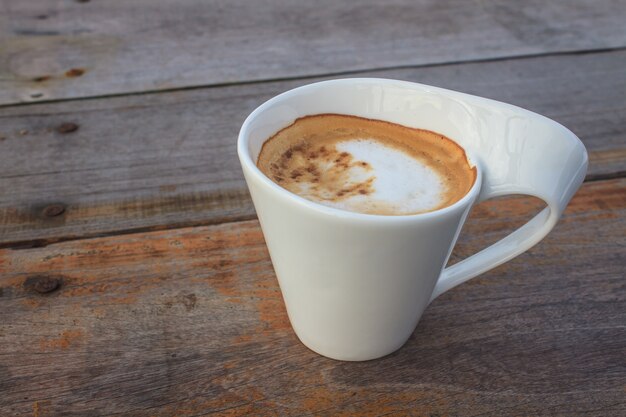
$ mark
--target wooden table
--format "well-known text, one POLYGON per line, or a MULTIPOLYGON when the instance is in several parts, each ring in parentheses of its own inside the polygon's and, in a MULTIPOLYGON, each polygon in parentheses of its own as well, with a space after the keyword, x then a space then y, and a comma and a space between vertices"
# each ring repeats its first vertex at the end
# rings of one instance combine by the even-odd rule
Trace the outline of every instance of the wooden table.
MULTIPOLYGON (((523 1, 487 0, 320 2, 179 0, 93 1, 0 0, 0 399, 0 416, 184 416, 217 415, 502 416, 507 415, 626 416, 626 45, 626 0, 523 1), (534 248, 510 262, 441 296, 428 308, 411 339, 401 350, 380 360, 360 363, 337 362, 314 354, 298 342, 289 325, 277 283, 235 153, 236 134, 244 118, 257 105, 279 92, 317 80, 353 76, 388 77, 431 84, 513 103, 556 119, 579 135, 589 150, 591 162, 588 177, 553 233, 534 248)), ((508 233, 543 206, 534 198, 514 197, 481 203, 474 210, 451 260, 460 260, 508 233)))

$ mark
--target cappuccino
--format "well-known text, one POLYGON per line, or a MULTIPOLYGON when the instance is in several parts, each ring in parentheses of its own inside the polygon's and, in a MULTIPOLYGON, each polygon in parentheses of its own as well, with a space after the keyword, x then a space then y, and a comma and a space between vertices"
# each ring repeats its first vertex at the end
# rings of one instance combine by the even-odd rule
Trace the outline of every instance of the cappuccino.
POLYGON ((442 135, 426 130, 412 128, 388 122, 338 114, 321 114, 299 118, 294 123, 278 132, 264 143, 257 162, 258 168, 275 183, 295 194, 312 201, 335 208, 361 213, 385 215, 407 215, 433 211, 453 204, 464 196, 471 188, 476 178, 476 168, 470 165, 463 149, 453 141, 442 135))

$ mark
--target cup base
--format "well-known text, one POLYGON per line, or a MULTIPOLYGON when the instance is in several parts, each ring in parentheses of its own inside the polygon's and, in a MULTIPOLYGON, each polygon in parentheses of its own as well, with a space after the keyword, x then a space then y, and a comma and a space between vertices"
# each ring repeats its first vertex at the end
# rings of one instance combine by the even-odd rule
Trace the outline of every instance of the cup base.
POLYGON ((372 349, 367 347, 363 347, 360 349, 342 349, 335 347, 321 346, 299 335, 297 331, 294 328, 294 332, 299 341, 307 348, 315 353, 316 353, 327 358, 339 361, 356 362, 368 361, 382 358, 395 352, 404 346, 410 337, 410 335, 399 343, 385 346, 384 348, 372 349))

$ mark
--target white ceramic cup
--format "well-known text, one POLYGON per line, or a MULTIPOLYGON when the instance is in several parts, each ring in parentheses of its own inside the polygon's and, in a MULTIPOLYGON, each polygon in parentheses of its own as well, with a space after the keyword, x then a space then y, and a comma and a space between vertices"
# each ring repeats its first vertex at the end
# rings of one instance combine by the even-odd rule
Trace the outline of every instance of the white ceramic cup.
POLYGON ((299 339, 314 352, 339 360, 369 360, 389 354, 402 346, 410 337, 429 302, 442 293, 522 253, 537 243, 553 228, 571 198, 583 181, 588 165, 587 153, 581 141, 570 131, 556 122, 535 113, 504 103, 434 87, 396 80, 362 78, 325 81, 294 89, 274 97, 253 111, 243 124, 238 139, 238 153, 245 177, 265 238, 291 323, 299 339), (297 196, 274 183, 257 168, 256 161, 264 141, 300 117, 322 113, 346 114, 387 121, 440 133, 454 140, 464 148, 478 172, 475 184, 461 200, 448 207, 424 214, 389 216, 354 213, 324 206, 297 196), (524 194, 539 197, 548 205, 525 225, 495 244, 452 266, 444 269, 470 208, 476 202, 508 194, 524 194))

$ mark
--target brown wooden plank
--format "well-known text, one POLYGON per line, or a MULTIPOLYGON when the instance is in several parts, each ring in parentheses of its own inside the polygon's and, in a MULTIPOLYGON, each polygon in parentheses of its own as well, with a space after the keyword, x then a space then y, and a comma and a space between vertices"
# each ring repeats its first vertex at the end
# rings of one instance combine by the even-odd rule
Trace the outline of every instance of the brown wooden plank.
MULTIPOLYGON (((626 249, 626 179, 585 183, 553 233, 526 254, 441 296, 428 308, 411 340, 400 351, 382 359, 360 363, 337 362, 314 354, 297 341, 289 325, 261 233, 256 221, 65 242, 42 248, 0 251, 0 415, 79 416, 118 414, 137 416, 189 416, 215 412, 224 415, 464 415, 623 416, 626 411, 624 352, 626 348, 626 295, 623 272, 626 249), (37 294, 37 279, 61 279, 61 287, 48 294, 37 294)), ((534 199, 513 197, 481 204, 474 212, 455 252, 459 258, 474 252, 527 218, 539 206, 534 199)))
MULTIPOLYGON (((0 242, 5 245, 40 239, 47 241, 141 229, 203 224, 253 218, 254 214, 236 157, 235 142, 239 127, 249 112, 264 100, 280 92, 314 80, 293 81, 61 103, 20 106, 0 109, 0 162, 0 242), (65 212, 57 216, 44 216, 45 207, 56 203, 65 204, 65 212), (72 132, 58 133, 63 123, 75 123, 78 129, 72 132)), ((596 178, 626 171, 626 73, 623 69, 626 51, 549 57, 366 73, 361 75, 404 79, 446 87, 514 103, 554 118, 569 127, 582 138, 591 153, 590 174, 596 178)))
POLYGON ((459 0, 412 0, 341 2, 330 0, 307 2, 221 0, 136 0, 132 2, 64 1, 29 0, 21 1, 1 0, 0 5, 0 104, 93 96, 278 78, 317 75, 375 68, 479 60, 555 52, 626 47, 626 5, 623 0, 576 0, 545 2, 537 0, 511 3, 505 0, 485 0, 478 2, 459 0))

